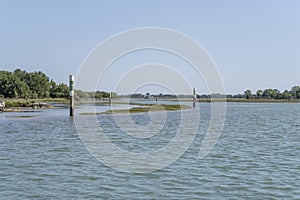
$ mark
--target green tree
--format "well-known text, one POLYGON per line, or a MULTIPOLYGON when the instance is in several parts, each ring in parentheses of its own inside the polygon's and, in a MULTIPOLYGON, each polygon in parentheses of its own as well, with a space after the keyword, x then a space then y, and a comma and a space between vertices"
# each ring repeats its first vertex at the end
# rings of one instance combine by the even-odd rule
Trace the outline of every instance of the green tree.
POLYGON ((14 92, 13 83, 12 79, 11 74, 10 72, 1 71, 0 74, 0 92, 1 96, 4 96, 6 98, 13 98, 14 96, 14 92))
POLYGON ((263 91, 262 90, 258 90, 256 93, 256 97, 259 98, 261 98, 263 93, 263 91))
POLYGON ((69 88, 66 84, 62 83, 58 85, 57 86, 55 82, 51 80, 50 85, 50 97, 55 98, 67 98, 69 95, 69 88))
POLYGON ((14 98, 29 98, 30 94, 30 91, 28 85, 24 82, 19 79, 20 78, 15 77, 14 80, 13 84, 14 92, 14 98))
POLYGON ((28 73, 26 76, 26 82, 31 91, 31 98, 45 98, 49 97, 50 93, 50 82, 48 77, 43 73, 39 71, 40 72, 36 72, 28 73))
POLYGON ((282 94, 282 99, 291 99, 292 96, 288 90, 285 90, 282 94))
POLYGON ((253 97, 251 90, 246 90, 244 93, 245 98, 248 99, 252 99, 253 97))
POLYGON ((42 71, 36 72, 31 72, 29 73, 21 69, 17 69, 12 72, 4 71, 0 71, 0 96, 7 98, 46 98, 50 96, 53 97, 67 97, 69 94, 69 90, 67 84, 61 84, 57 85, 53 80, 49 81, 49 79, 42 71))
POLYGON ((273 98, 274 98, 278 96, 280 93, 281 92, 277 89, 265 89, 262 95, 264 98, 270 98, 268 99, 273 98))
POLYGON ((106 97, 106 99, 110 97, 110 93, 102 91, 96 91, 95 96, 96 99, 105 99, 106 97))
POLYGON ((294 86, 293 88, 292 86, 290 93, 293 97, 295 99, 299 99, 300 97, 300 87, 298 86, 294 86))

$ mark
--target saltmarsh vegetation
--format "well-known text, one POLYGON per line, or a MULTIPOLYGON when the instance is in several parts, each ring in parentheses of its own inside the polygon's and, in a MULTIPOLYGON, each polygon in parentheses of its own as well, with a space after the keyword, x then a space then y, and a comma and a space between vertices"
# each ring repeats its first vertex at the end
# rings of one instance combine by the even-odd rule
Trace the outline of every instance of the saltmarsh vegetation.
MULTIPOLYGON (((108 114, 118 114, 135 113, 149 112, 166 111, 171 111, 182 110, 191 108, 191 107, 184 105, 176 104, 172 105, 166 104, 148 104, 142 105, 144 104, 137 104, 141 106, 131 108, 129 109, 112 110, 108 110, 104 112, 92 113, 79 113, 82 115, 89 115, 108 114)), ((137 105, 136 103, 135 105, 137 105)))

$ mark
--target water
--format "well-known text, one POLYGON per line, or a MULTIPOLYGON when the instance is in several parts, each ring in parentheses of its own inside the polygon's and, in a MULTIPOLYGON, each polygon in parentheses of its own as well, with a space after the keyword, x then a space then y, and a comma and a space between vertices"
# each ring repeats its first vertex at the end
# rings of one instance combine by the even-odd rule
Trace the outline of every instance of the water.
MULTIPOLYGON (((177 160, 167 167, 156 171, 142 174, 121 172, 106 166, 94 158, 83 145, 76 131, 73 120, 68 117, 68 110, 64 108, 25 113, 0 113, 0 199, 91 199, 236 199, 300 199, 300 104, 285 104, 231 103, 227 104, 227 115, 224 130, 214 149, 203 159, 198 158, 199 149, 209 124, 210 114, 210 103, 200 104, 201 114, 200 127, 195 139, 189 149, 177 160), (16 118, 13 116, 26 116, 33 118, 16 118)), ((117 128, 112 115, 97 115, 99 122, 111 139, 122 148, 133 151, 146 151, 161 147, 171 140, 178 127, 176 120, 180 119, 178 111, 167 115, 169 121, 164 134, 159 134, 149 140, 141 139, 134 140, 126 136, 117 128)), ((143 126, 150 123, 148 114, 140 113, 132 116, 133 121, 143 126)), ((102 107, 97 109, 102 110, 107 108, 102 107)))

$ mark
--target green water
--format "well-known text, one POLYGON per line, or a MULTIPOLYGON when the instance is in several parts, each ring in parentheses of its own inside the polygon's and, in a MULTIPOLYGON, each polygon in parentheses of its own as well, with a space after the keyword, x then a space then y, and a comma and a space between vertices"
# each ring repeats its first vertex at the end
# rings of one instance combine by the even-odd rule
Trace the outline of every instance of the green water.
MULTIPOLYGON (((285 104, 231 103, 227 104, 227 114, 224 129, 214 149, 203 159, 199 159, 199 149, 209 124, 210 116, 210 103, 202 103, 200 107, 201 116, 199 129, 195 139, 187 151, 177 160, 165 168, 152 172, 142 174, 121 172, 106 166, 91 155, 82 143, 75 128, 73 120, 68 117, 68 110, 64 108, 31 113, 0 113, 0 199, 166 199, 300 199, 300 104, 285 104), (13 118, 17 115, 29 115, 33 118, 13 118)), ((180 112, 172 112, 168 114, 167 128, 158 135, 149 140, 137 139, 125 136, 115 123, 112 115, 98 115, 99 124, 119 147, 134 152, 146 151, 153 148, 160 148, 171 140, 178 127, 176 120, 180 119, 180 112)), ((142 126, 150 123, 148 113, 132 114, 132 119, 138 124, 142 126)), ((100 110, 108 109, 103 106, 100 110)))

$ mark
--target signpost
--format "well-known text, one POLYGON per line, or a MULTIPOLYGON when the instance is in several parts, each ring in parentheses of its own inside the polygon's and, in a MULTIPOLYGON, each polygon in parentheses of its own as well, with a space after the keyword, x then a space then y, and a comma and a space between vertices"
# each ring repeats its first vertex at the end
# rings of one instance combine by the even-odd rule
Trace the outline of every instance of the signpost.
POLYGON ((74 114, 74 75, 70 75, 69 77, 69 81, 70 95, 70 116, 73 116, 74 114))
POLYGON ((193 88, 193 108, 195 108, 195 104, 197 100, 196 92, 196 88, 193 88))

